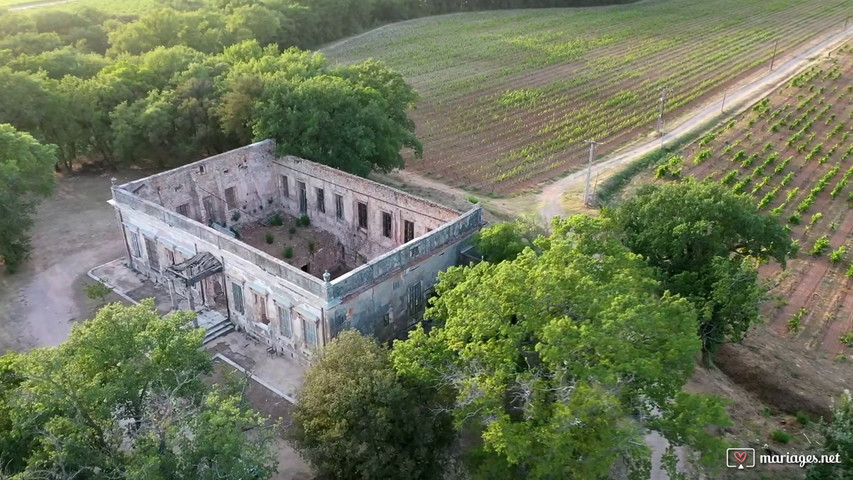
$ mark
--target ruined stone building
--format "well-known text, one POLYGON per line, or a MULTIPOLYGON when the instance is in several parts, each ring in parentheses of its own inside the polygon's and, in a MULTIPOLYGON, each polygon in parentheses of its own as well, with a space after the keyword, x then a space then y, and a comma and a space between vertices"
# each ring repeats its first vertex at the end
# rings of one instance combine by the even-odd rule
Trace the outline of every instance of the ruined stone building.
POLYGON ((344 329, 351 328, 385 339, 391 338, 420 319, 439 272, 459 262, 460 252, 483 223, 481 206, 461 213, 389 187, 293 156, 277 157, 272 141, 264 141, 113 188, 112 197, 125 242, 128 266, 171 289, 173 298, 187 298, 192 307, 217 310, 239 329, 281 354, 307 359, 344 329))

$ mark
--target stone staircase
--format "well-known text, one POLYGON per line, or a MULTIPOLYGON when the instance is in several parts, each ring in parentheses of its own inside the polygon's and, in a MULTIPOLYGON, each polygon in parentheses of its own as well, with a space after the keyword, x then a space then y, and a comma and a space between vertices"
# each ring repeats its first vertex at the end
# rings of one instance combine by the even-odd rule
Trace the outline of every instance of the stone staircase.
POLYGON ((204 346, 218 338, 234 331, 234 324, 223 315, 215 310, 202 310, 197 313, 198 323, 200 327, 205 329, 205 337, 203 343, 204 346))

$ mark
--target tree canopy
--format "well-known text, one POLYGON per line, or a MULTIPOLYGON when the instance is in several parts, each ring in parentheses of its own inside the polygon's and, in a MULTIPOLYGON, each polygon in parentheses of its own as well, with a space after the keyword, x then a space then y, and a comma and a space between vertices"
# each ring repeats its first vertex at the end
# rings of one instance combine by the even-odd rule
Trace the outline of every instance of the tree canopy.
POLYGON ((535 223, 534 219, 524 219, 511 222, 498 223, 482 229, 474 235, 472 243, 485 260, 495 264, 505 260, 514 260, 526 247, 535 248, 534 241, 538 236, 544 233, 535 223))
POLYGON ((607 478, 615 462, 621 461, 639 476, 648 478, 649 450, 642 440, 645 428, 657 429, 674 444, 692 444, 707 456, 718 455, 722 444, 703 432, 707 424, 725 425, 729 421, 717 398, 684 394, 680 389, 693 372, 693 357, 699 350, 696 313, 688 301, 666 293, 660 294, 660 285, 642 259, 621 245, 608 220, 577 216, 553 221, 551 235, 535 241, 540 254, 527 247, 517 258, 496 264, 484 262, 472 267, 455 267, 440 275, 436 298, 425 315, 437 325, 428 333, 418 327, 406 341, 396 341, 392 357, 399 374, 442 386, 455 400, 453 411, 457 427, 479 432, 483 443, 474 472, 476 478, 607 478))
POLYGON ((94 319, 74 327, 68 341, 57 347, 40 348, 26 353, 8 353, 0 358, 0 473, 14 478, 243 479, 265 479, 275 472, 275 457, 269 446, 273 433, 259 414, 244 407, 240 398, 207 386, 202 377, 212 371, 211 357, 201 348, 204 331, 190 328, 193 313, 179 312, 163 318, 156 313, 151 299, 136 306, 109 305, 100 310, 94 319))
POLYGON ((434 392, 415 382, 405 382, 397 376, 390 361, 388 351, 378 345, 374 339, 363 336, 352 329, 341 333, 324 351, 318 362, 309 369, 292 415, 294 422, 288 433, 296 448, 311 464, 318 475, 342 480, 353 479, 439 479, 445 450, 454 436, 449 415, 434 409, 440 403, 434 392))
MULTIPOLYGON (((396 85, 388 83, 378 89, 358 82, 358 77, 352 80, 330 75, 319 75, 300 82, 271 82, 255 109, 254 132, 256 140, 271 138, 276 140, 279 153, 299 156, 366 177, 373 169, 385 172, 405 166, 400 152, 403 147, 413 148, 416 156, 422 155, 422 147, 414 134, 414 125, 406 116, 405 112, 410 107, 415 96, 413 90, 401 81, 396 85), (408 102, 398 100, 394 107, 388 100, 394 101, 399 94, 394 87, 408 93, 408 102)), ((383 73, 391 74, 386 68, 383 73)))
POLYGON ((28 257, 30 249, 30 241, 28 233, 33 224, 32 216, 35 212, 37 197, 50 195, 54 181, 53 166, 56 162, 56 147, 52 145, 43 145, 27 133, 19 132, 9 124, 0 124, 0 265, 4 264, 11 273, 28 257))
POLYGON ((757 262, 776 260, 784 266, 792 248, 792 240, 775 218, 760 213, 751 197, 732 193, 727 187, 718 183, 688 180, 682 182, 643 186, 636 195, 611 210, 605 210, 605 215, 613 219, 622 241, 632 251, 641 255, 662 274, 664 288, 692 301, 699 313, 700 321, 699 331, 706 365, 710 365, 710 356, 723 342, 740 340, 751 325, 760 321, 759 306, 765 291, 758 281, 757 262))
POLYGON ((294 49, 280 51, 276 45, 263 46, 254 39, 230 46, 214 56, 183 45, 154 48, 139 56, 125 56, 109 64, 87 63, 87 59, 64 55, 20 57, 0 69, 0 87, 9 94, 0 99, 0 122, 5 121, 41 140, 58 145, 58 162, 69 169, 82 156, 101 160, 110 167, 149 160, 160 167, 172 166, 268 138, 276 139, 280 153, 297 155, 365 177, 372 170, 387 171, 404 166, 400 150, 409 148, 419 157, 423 148, 414 133, 415 125, 406 115, 418 96, 399 74, 374 61, 332 68, 322 55, 294 49), (14 70, 24 63, 40 69, 37 74, 14 70))

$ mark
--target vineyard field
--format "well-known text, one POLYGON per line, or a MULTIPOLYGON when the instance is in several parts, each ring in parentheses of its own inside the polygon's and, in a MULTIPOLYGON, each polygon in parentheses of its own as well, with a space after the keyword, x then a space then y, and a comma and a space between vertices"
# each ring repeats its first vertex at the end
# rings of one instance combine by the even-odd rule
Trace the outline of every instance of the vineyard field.
POLYGON ((669 119, 759 68, 767 68, 778 40, 778 55, 819 35, 842 30, 849 0, 823 0, 820 7, 796 0, 711 0, 703 2, 688 0, 653 0, 630 5, 575 9, 552 9, 454 14, 392 25, 321 50, 331 59, 344 64, 372 58, 386 62, 418 90, 422 97, 412 115, 425 148, 423 160, 407 160, 407 168, 453 185, 496 194, 516 193, 578 167, 586 158, 583 140, 591 138, 607 142, 597 150, 603 155, 632 139, 655 131, 661 86, 671 89, 664 109, 669 119))
POLYGON ((743 114, 719 126, 658 166, 654 174, 658 181, 686 176, 721 182, 735 191, 752 195, 758 208, 787 226, 800 251, 784 272, 774 265, 762 265, 762 275, 779 283, 772 293, 777 299, 765 305, 765 315, 772 331, 801 341, 810 350, 819 349, 830 355, 853 355, 853 197, 853 84, 850 80, 853 69, 853 45, 848 43, 829 58, 825 58, 743 114))

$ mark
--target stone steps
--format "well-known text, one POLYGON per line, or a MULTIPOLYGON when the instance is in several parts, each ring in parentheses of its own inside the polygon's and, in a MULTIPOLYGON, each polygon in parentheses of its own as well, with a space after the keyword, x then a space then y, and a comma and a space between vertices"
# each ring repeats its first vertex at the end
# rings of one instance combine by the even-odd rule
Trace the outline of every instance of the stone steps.
POLYGON ((213 341, 217 338, 225 335, 235 330, 233 323, 226 319, 225 319, 220 322, 216 324, 209 327, 205 328, 205 335, 203 345, 207 345, 209 343, 213 341))

